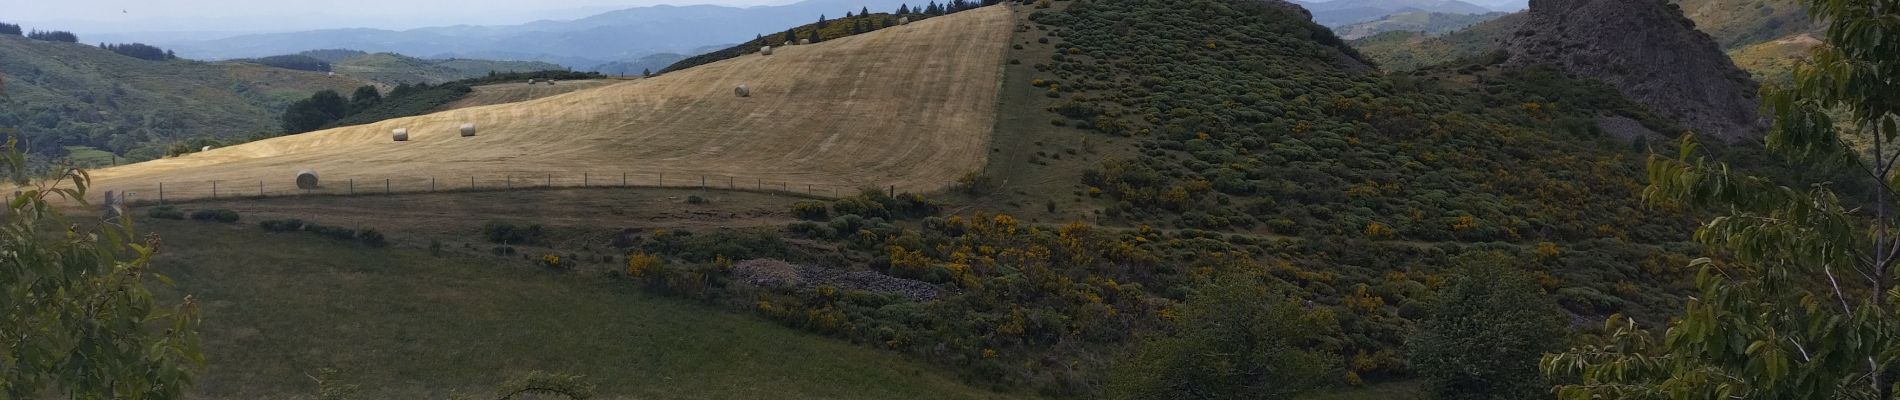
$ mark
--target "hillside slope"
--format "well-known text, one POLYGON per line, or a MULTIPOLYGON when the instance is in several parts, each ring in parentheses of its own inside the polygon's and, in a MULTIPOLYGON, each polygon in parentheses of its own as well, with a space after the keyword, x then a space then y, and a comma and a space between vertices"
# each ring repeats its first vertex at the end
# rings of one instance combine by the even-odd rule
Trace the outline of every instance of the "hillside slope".
POLYGON ((1347 40, 1354 40, 1387 32, 1400 31, 1421 32, 1432 35, 1440 35, 1468 28, 1479 23, 1507 15, 1507 13, 1496 12, 1480 14, 1460 14, 1418 11, 1389 15, 1379 19, 1338 27, 1334 29, 1341 38, 1347 40))
MULTIPOLYGON (((477 173, 489 176, 525 172, 664 173, 673 177, 734 175, 778 181, 791 185, 886 186, 915 189, 938 188, 983 165, 1011 14, 1007 8, 993 7, 814 45, 785 48, 770 56, 750 55, 653 78, 520 103, 470 108, 274 139, 95 172, 96 186, 152 192, 158 182, 265 181, 267 190, 289 191, 297 170, 316 169, 331 183, 350 177, 427 182, 430 177, 462 179, 477 173), (480 137, 458 138, 455 129, 464 122, 479 124, 480 137), (391 142, 391 129, 409 128, 411 142, 391 142), (733 96, 739 84, 751 87, 750 98, 733 96)), ((342 192, 342 184, 331 184, 325 190, 342 192)))
POLYGON ((6 92, 0 103, 0 126, 19 128, 33 149, 42 153, 57 146, 89 146, 137 156, 158 157, 163 146, 173 141, 201 137, 227 138, 277 130, 277 116, 289 102, 323 89, 345 92, 366 82, 344 77, 266 67, 248 63, 207 63, 184 60, 150 61, 127 57, 88 45, 36 41, 17 36, 0 35, 0 72, 5 74, 6 92))
POLYGON ((473 91, 464 97, 442 107, 441 110, 446 110, 511 103, 533 100, 588 89, 592 89, 619 83, 615 80, 574 80, 572 81, 560 81, 554 84, 503 83, 477 86, 473 87, 473 91))
POLYGON ((333 64, 333 71, 339 74, 393 85, 405 83, 414 84, 424 83, 436 84, 463 79, 485 76, 492 72, 527 72, 566 69, 559 65, 541 62, 458 59, 430 60, 389 53, 374 53, 341 59, 333 64))

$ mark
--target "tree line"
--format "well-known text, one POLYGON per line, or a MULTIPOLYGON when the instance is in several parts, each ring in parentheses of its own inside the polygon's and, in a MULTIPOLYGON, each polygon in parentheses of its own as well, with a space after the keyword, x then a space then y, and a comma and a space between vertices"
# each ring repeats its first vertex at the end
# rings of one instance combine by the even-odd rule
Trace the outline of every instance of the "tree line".
POLYGON ((21 26, 16 24, 0 23, 0 35, 8 35, 21 36, 23 33, 21 26))
POLYGON ((27 34, 28 38, 37 40, 48 41, 74 43, 78 43, 78 36, 68 31, 44 31, 34 30, 27 34))
POLYGON ((130 57, 154 61, 164 61, 178 58, 172 51, 140 43, 128 43, 122 44, 100 43, 98 47, 123 55, 130 57))

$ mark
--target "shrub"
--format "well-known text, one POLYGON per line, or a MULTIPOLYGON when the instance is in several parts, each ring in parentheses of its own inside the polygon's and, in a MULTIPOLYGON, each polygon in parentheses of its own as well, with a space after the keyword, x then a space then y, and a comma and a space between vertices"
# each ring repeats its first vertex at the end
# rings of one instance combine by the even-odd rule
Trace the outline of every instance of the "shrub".
POLYGON ((507 244, 538 244, 543 242, 544 230, 542 226, 537 224, 523 227, 501 222, 490 221, 483 225, 483 234, 486 240, 492 243, 507 244))
POLYGON ((828 206, 825 202, 813 200, 805 200, 793 204, 793 213, 795 217, 805 220, 814 221, 825 220, 829 218, 829 213, 828 206))
POLYGON ((148 217, 161 219, 184 220, 185 214, 173 206, 158 206, 148 209, 147 213, 148 217))
MULTIPOLYGON (((377 248, 387 247, 387 243, 384 234, 376 230, 366 228, 358 234, 358 239, 364 244, 370 247, 377 248)), ((432 252, 439 253, 439 243, 436 243, 436 247, 432 248, 432 252)))
POLYGON ((303 221, 296 219, 284 219, 282 220, 270 220, 260 221, 259 226, 263 229, 270 232, 292 232, 302 230, 305 224, 303 221))
POLYGON ((356 231, 352 229, 340 227, 326 226, 314 223, 305 223, 304 230, 337 240, 352 240, 356 238, 356 231))
POLYGON ((698 205, 707 204, 711 201, 701 196, 695 195, 690 195, 685 201, 689 204, 693 204, 698 205))
POLYGON ((214 221, 224 223, 236 223, 240 218, 239 214, 234 211, 226 209, 203 209, 192 212, 190 216, 193 220, 206 221, 214 221))

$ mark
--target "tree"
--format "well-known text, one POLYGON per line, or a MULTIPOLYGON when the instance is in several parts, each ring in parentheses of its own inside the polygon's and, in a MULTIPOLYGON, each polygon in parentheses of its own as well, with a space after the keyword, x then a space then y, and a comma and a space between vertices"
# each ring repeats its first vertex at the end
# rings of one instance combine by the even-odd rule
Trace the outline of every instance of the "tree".
POLYGON ((908 8, 907 4, 900 4, 900 8, 895 12, 895 15, 900 16, 904 16, 912 13, 912 11, 908 8))
POLYGON ((868 11, 868 7, 861 7, 861 9, 858 14, 860 16, 869 16, 870 12, 868 11))
POLYGON ((1895 187, 1900 187, 1899 154, 1893 143, 1900 135, 1900 43, 1891 39, 1900 28, 1900 9, 1889 2, 1862 0, 1804 0, 1812 18, 1827 22, 1824 45, 1817 48, 1810 63, 1797 68, 1792 86, 1769 88, 1764 99, 1776 119, 1766 141, 1769 151, 1816 164, 1848 165, 1868 182, 1868 194, 1845 200, 1824 182, 1788 187, 1767 179, 1739 174, 1722 164, 1695 158, 1693 141, 1687 137, 1677 158, 1651 156, 1646 198, 1654 202, 1725 213, 1698 228, 1697 241, 1725 252, 1729 260, 1696 259, 1698 293, 1660 338, 1625 318, 1611 319, 1609 341, 1545 357, 1543 370, 1572 382, 1557 389, 1563 399, 1607 398, 1894 399, 1900 370, 1900 288, 1894 287, 1894 264, 1900 257, 1900 234, 1896 234, 1895 187))
POLYGON ((372 85, 365 85, 358 88, 354 91, 346 108, 345 114, 352 114, 366 110, 376 105, 381 102, 383 98, 377 88, 372 85))
POLYGON ((651 77, 652 75, 650 68, 646 68, 648 69, 643 69, 642 76, 645 77, 651 77))
POLYGON ((814 44, 818 43, 822 40, 818 30, 812 30, 809 35, 809 41, 814 44))
MULTIPOLYGON (((324 90, 316 93, 309 98, 297 101, 288 106, 281 119, 281 124, 286 134, 293 134, 307 132, 315 130, 344 117, 348 110, 348 105, 341 95, 331 90, 324 90)), ((397 91, 393 91, 391 96, 401 96, 397 91)))
POLYGON ((83 204, 90 181, 85 172, 68 168, 46 181, 29 180, 23 155, 9 141, 0 157, 8 181, 22 190, 10 200, 0 218, 0 314, 0 356, 0 397, 17 399, 40 398, 57 393, 59 397, 82 399, 180 399, 192 383, 193 372, 204 364, 196 329, 198 319, 196 303, 188 296, 174 305, 158 302, 145 286, 148 279, 165 280, 148 271, 151 258, 161 247, 156 235, 139 240, 126 216, 93 225, 78 225, 63 218, 55 202, 83 204))
POLYGON ((821 14, 821 15, 815 25, 816 29, 823 29, 828 26, 828 22, 825 16, 821 14))
POLYGON ((0 23, 0 35, 7 35, 20 36, 24 34, 20 25, 14 24, 0 23))
POLYGON ((1329 312, 1312 310, 1294 299, 1270 294, 1265 285, 1253 279, 1229 277, 1212 283, 1190 296, 1178 319, 1179 325, 1174 335, 1150 339, 1137 350, 1132 358, 1116 366, 1109 381, 1109 397, 1121 399, 1286 399, 1299 392, 1326 385, 1340 375, 1338 360, 1325 338, 1341 335, 1339 324, 1329 312))
POLYGON ((785 43, 796 43, 798 39, 793 29, 789 29, 784 33, 783 38, 785 43))
POLYGON ((1481 253, 1461 258, 1460 279, 1431 302, 1432 313, 1421 321, 1419 331, 1406 346, 1412 369, 1427 380, 1436 399, 1504 400, 1548 397, 1549 388, 1538 372, 1539 358, 1547 351, 1558 350, 1565 333, 1565 320, 1556 305, 1529 275, 1512 266, 1508 257, 1493 253, 1481 253))

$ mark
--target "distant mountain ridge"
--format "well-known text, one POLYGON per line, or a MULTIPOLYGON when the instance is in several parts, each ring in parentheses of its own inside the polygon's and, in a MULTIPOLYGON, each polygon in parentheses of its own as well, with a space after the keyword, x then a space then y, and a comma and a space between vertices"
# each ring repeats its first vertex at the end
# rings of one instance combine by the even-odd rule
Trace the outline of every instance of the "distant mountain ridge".
POLYGON ((1332 0, 1321 2, 1313 2, 1297 1, 1293 2, 1309 11, 1314 22, 1330 27, 1336 27, 1380 19, 1390 15, 1414 12, 1429 12, 1455 14, 1484 14, 1498 11, 1486 7, 1458 0, 1332 0))
POLYGON ((916 7, 929 1, 885 0, 809 0, 788 5, 742 8, 710 5, 641 7, 603 13, 580 19, 561 21, 544 20, 515 25, 489 26, 462 25, 401 30, 363 29, 336 29, 247 35, 211 40, 159 42, 162 47, 175 49, 183 57, 205 59, 230 59, 294 53, 308 50, 345 48, 373 52, 391 52, 426 58, 466 58, 549 62, 580 69, 662 53, 689 54, 702 47, 741 42, 760 34, 815 21, 822 15, 834 18, 866 8, 886 13, 907 2, 916 7))

